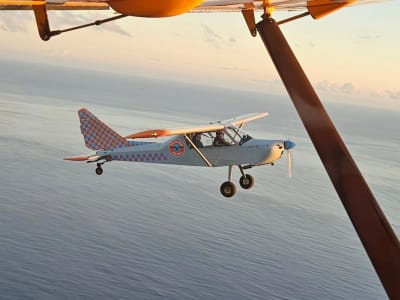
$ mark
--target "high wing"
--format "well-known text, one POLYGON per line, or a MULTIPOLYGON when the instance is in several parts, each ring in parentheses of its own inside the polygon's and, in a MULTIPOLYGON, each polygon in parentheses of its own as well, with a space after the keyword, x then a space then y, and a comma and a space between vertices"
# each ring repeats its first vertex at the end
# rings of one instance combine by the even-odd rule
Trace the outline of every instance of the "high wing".
POLYGON ((76 0, 72 1, 64 0, 0 0, 0 10, 33 10, 35 17, 40 37, 45 41, 49 40, 52 37, 62 33, 87 27, 101 24, 129 16, 157 18, 168 17, 174 16, 189 12, 205 13, 212 12, 220 12, 241 11, 244 17, 251 34, 255 36, 256 34, 254 10, 262 10, 270 12, 274 10, 299 11, 304 11, 302 14, 288 19, 291 20, 310 15, 316 20, 339 9, 350 5, 368 2, 377 2, 381 0, 267 0, 182 0, 76 0), (47 13, 48 10, 105 10, 111 8, 120 14, 119 15, 85 24, 60 30, 51 30, 47 13))
POLYGON ((253 113, 222 121, 220 121, 206 125, 197 126, 188 128, 168 129, 158 129, 148 130, 132 134, 125 137, 126 138, 134 139, 137 138, 155 138, 175 135, 179 135, 197 133, 209 132, 222 130, 226 127, 233 126, 237 126, 242 127, 245 123, 265 117, 269 114, 265 112, 263 113, 253 113))
POLYGON ((268 114, 267 112, 263 112, 261 113, 251 113, 233 118, 218 122, 224 125, 227 127, 231 125, 237 126, 239 127, 243 126, 243 124, 262 118, 268 116, 268 114))
MULTIPOLYGON (((249 0, 207 0, 202 2, 189 12, 225 12, 246 10, 253 9, 262 9, 266 7, 281 10, 304 10, 310 7, 328 4, 349 5, 380 1, 378 0, 307 0, 273 0, 269 1, 249 0)), ((57 1, 53 0, 48 1, 40 0, 0 0, 0 10, 32 10, 32 6, 46 5, 46 10, 90 10, 109 9, 113 2, 119 1, 117 0, 83 0, 65 1, 61 0, 57 1)))
POLYGON ((251 0, 206 0, 190 12, 229 12, 247 10, 260 10, 266 8, 289 11, 296 10, 305 10, 328 5, 349 6, 372 2, 377 2, 381 0, 308 0, 273 0, 269 1, 251 0))

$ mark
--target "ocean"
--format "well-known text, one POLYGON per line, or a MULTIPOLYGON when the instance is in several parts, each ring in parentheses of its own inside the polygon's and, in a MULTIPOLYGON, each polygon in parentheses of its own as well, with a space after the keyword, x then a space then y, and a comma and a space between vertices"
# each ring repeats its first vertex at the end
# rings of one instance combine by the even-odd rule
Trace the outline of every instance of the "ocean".
MULTIPOLYGON (((288 97, 149 78, 126 74, 118 74, 0 59, 0 299, 385 299, 386 295, 358 238, 288 97), (255 186, 250 190, 239 189, 233 198, 223 198, 218 188, 227 177, 227 168, 208 168, 113 162, 104 165, 104 174, 98 177, 94 172, 94 165, 63 161, 64 157, 88 153, 80 133, 77 111, 82 106, 87 108, 122 135, 152 128, 179 127, 203 124, 251 112, 269 111, 269 117, 248 124, 245 129, 257 138, 292 139, 298 145, 293 150, 293 176, 289 179, 285 156, 274 166, 255 167, 248 172, 255 177, 255 186)), ((400 155, 399 112, 325 102, 327 109, 395 231, 400 236, 400 155)), ((239 180, 239 170, 234 170, 234 181, 239 180)))

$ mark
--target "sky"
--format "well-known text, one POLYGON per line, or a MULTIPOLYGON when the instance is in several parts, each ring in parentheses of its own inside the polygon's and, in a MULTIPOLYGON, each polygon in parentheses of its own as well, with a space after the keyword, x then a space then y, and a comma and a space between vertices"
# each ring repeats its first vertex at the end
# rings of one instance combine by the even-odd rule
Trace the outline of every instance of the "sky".
MULTIPOLYGON (((180 81, 284 95, 286 92, 260 38, 251 37, 240 13, 192 13, 170 18, 152 19, 129 17, 115 22, 63 34, 45 42, 41 41, 36 30, 36 24, 32 12, 16 12, 0 11, 0 38, 2 42, 0 58, 5 58, 55 64, 149 77, 163 78, 180 81)), ((323 101, 349 102, 361 105, 373 106, 400 111, 400 20, 398 16, 400 0, 394 0, 348 7, 319 20, 307 17, 282 25, 282 30, 309 78, 323 101)), ((52 29, 59 29, 113 16, 112 11, 72 12, 50 12, 50 25, 52 29)), ((293 15, 293 13, 275 12, 273 18, 280 20, 293 15)), ((255 15, 259 21, 260 12, 255 15)))

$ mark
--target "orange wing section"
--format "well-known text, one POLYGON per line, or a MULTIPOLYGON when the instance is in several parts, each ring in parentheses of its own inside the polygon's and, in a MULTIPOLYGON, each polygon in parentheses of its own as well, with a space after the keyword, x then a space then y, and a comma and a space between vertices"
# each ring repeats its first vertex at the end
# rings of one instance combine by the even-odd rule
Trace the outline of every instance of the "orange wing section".
POLYGON ((174 16, 188 12, 202 3, 202 0, 145 0, 141 1, 123 0, 109 0, 108 3, 114 10, 122 14, 134 16, 145 17, 167 17, 174 16))
POLYGON ((216 124, 214 125, 202 126, 190 128, 174 129, 157 129, 144 131, 136 133, 126 136, 126 138, 134 139, 137 138, 156 138, 160 137, 176 135, 180 135, 192 133, 208 132, 212 131, 216 131, 224 129, 225 126, 221 124, 216 124))
POLYGON ((356 0, 335 1, 327 0, 310 0, 308 1, 307 2, 307 8, 310 14, 314 19, 318 19, 323 17, 340 9, 346 6, 353 4, 356 0))
POLYGON ((198 126, 189 128, 175 129, 158 129, 148 130, 132 134, 125 137, 130 139, 141 138, 155 138, 175 135, 179 135, 195 133, 209 132, 222 130, 226 127, 232 125, 236 126, 240 126, 251 121, 264 117, 269 114, 265 112, 263 113, 253 113, 222 121, 205 125, 198 126))

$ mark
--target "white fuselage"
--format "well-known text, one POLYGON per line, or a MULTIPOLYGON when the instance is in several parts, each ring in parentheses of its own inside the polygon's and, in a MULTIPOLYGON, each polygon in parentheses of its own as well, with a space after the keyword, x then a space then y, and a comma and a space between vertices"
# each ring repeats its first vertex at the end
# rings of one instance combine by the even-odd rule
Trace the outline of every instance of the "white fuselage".
MULTIPOLYGON (((208 166, 206 162, 182 135, 174 136, 162 143, 133 143, 133 146, 103 151, 97 151, 96 154, 103 157, 107 157, 111 160, 139 162, 182 165, 197 166, 208 166)), ((212 166, 216 167, 234 165, 253 165, 270 164, 280 159, 284 151, 284 141, 280 140, 266 140, 252 139, 240 145, 236 144, 225 146, 207 146, 198 149, 201 153, 212 166)))

